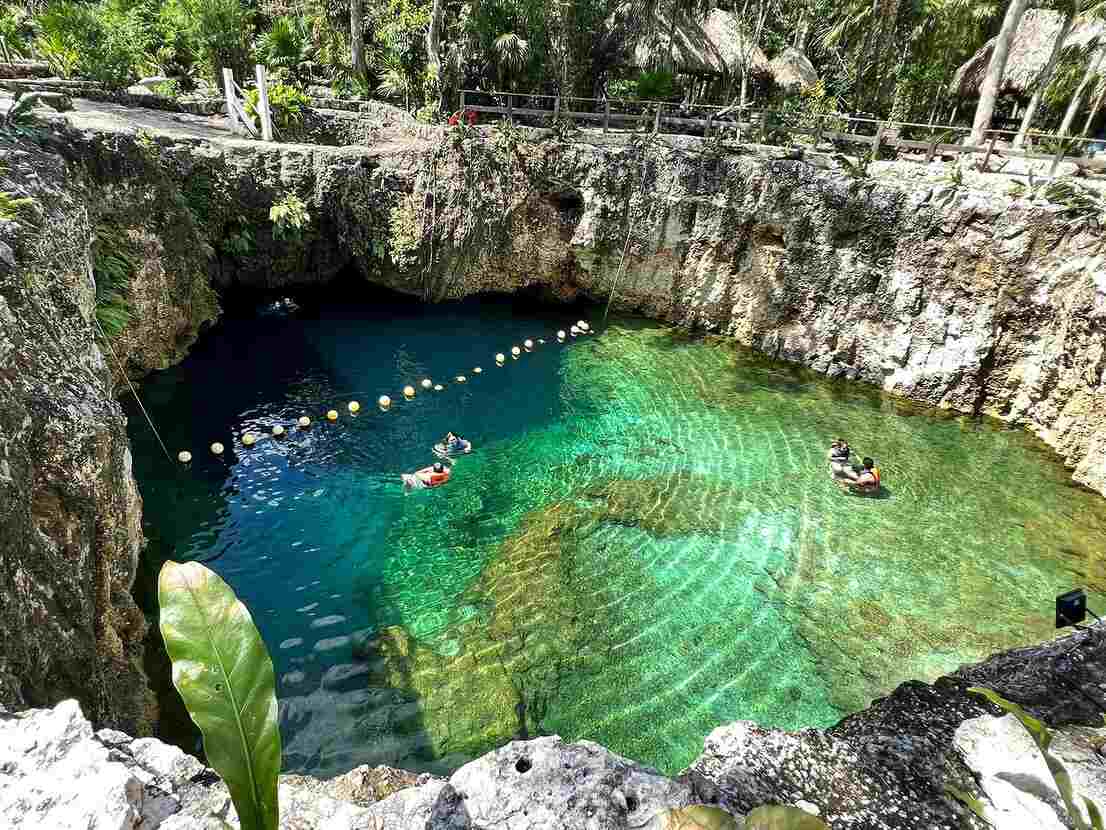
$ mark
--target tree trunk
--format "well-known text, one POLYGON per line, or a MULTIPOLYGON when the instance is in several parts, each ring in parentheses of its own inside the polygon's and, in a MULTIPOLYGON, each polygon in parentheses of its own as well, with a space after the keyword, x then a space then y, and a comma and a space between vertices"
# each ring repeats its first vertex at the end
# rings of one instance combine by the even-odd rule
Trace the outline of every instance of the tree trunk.
POLYGON ((1082 103, 1083 96, 1087 87, 1098 71, 1106 52, 1106 48, 1098 48, 1089 62, 1083 77, 1073 95, 1058 131, 1060 136, 1066 136, 1082 103))
POLYGON ((872 70, 872 87, 875 99, 873 110, 878 114, 882 114, 882 102, 886 96, 888 88, 888 81, 893 86, 897 71, 886 78, 881 77, 884 67, 885 57, 893 51, 895 43, 895 33, 899 4, 899 0, 890 0, 883 8, 882 18, 878 32, 878 38, 874 46, 874 60, 872 70))
MULTIPOLYGON (((872 0, 872 4, 867 27, 860 51, 857 56, 857 74, 854 109, 860 113, 867 109, 863 104, 864 81, 866 73, 866 63, 869 63, 869 54, 872 41, 873 31, 876 27, 876 23, 879 7, 879 0, 872 0)), ((880 48, 877 43, 876 49, 880 48)))
POLYGON ((352 66, 354 75, 364 81, 367 77, 367 67, 364 52, 364 15, 363 0, 350 0, 350 26, 352 66))
POLYGON ((1048 61, 1037 80, 1037 85, 1028 104, 1018 131, 1013 143, 1014 148, 1019 148, 1023 146, 1035 115, 1061 56, 1063 44, 1071 31, 1074 21, 1074 15, 1071 11, 1065 15, 1063 23, 1055 41, 1048 61))
POLYGON ((673 0, 671 8, 671 17, 669 30, 668 61, 669 69, 674 77, 676 74, 676 67, 674 53, 676 26, 679 9, 678 0, 673 0))
MULTIPOLYGON (((440 44, 440 36, 443 4, 442 0, 433 0, 430 19, 426 37, 426 43, 428 58, 427 66, 430 77, 437 82, 439 93, 439 109, 441 106, 441 98, 444 87, 441 77, 440 44)), ((356 3, 364 0, 351 0, 356 3)))
POLYGON ((808 4, 804 2, 801 9, 799 21, 796 27, 794 42, 794 47, 805 54, 811 28, 812 17, 810 8, 808 4))
POLYGON ((1026 9, 1028 0, 1010 0, 1000 31, 996 39, 995 45, 980 92, 980 97, 976 110, 969 142, 976 145, 982 142, 984 133, 990 126, 995 104, 1003 79, 1010 49, 1023 15, 1026 9))
POLYGON ((1106 95, 1106 83, 1100 82, 1097 95, 1094 99, 1091 110, 1084 126, 1082 133, 1083 138, 1088 136, 1093 122, 1096 117, 1106 95))

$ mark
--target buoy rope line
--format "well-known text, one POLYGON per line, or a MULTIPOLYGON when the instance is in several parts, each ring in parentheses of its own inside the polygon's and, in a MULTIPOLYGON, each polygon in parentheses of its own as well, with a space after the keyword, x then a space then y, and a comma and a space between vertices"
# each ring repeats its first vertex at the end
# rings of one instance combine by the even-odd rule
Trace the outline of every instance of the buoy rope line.
POLYGON ((116 363, 119 370, 147 421, 167 459, 172 463, 172 458, 161 436, 119 359, 93 311, 92 320, 102 339, 116 363))
MULTIPOLYGON (((559 330, 553 336, 557 343, 567 343, 569 339, 596 332, 584 319, 569 327, 569 331, 559 330)), ((527 338, 519 345, 512 346, 509 353, 512 360, 517 360, 524 354, 531 353, 548 341, 540 338, 536 340, 527 338)), ((167 458, 172 462, 172 458, 157 429, 125 372, 123 375, 167 458)), ((253 447, 264 434, 256 435, 252 430, 247 430, 240 435, 241 444, 246 448, 253 447)), ((441 392, 446 388, 428 377, 418 382, 423 390, 441 392)), ((377 400, 377 405, 382 413, 391 410, 393 399, 387 395, 381 395, 377 400)), ((402 400, 413 401, 417 395, 415 385, 409 384, 402 389, 402 400)), ((289 434, 283 425, 275 424, 271 429, 271 438, 282 438, 289 434)), ((304 431, 312 426, 312 420, 305 415, 298 418, 295 425, 304 431)), ((336 408, 325 411, 325 420, 335 424, 340 417, 336 408)), ((226 448, 223 444, 217 441, 210 445, 211 453, 220 457, 226 448)), ((361 404, 355 399, 346 404, 349 412, 356 416, 361 410, 361 404)), ((178 455, 178 460, 184 464, 191 462, 193 457, 191 451, 183 450, 178 455)), ((495 355, 495 364, 500 368, 507 364, 507 354, 500 352, 495 355)), ((459 374, 453 377, 453 383, 457 385, 467 384, 469 377, 459 374)), ((482 375, 484 369, 478 366, 471 370, 474 376, 482 375)), ((119 360, 109 342, 108 346, 118 365, 119 360)), ((102 337, 104 331, 95 320, 102 337)))

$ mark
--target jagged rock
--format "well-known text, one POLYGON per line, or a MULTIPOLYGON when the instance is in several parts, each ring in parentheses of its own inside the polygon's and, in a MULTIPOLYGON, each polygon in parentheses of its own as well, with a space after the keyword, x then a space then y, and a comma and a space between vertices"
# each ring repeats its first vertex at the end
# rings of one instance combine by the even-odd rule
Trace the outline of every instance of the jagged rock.
MULTIPOLYGON (((999 718, 984 716, 966 721, 957 728, 954 742, 964 761, 975 773, 985 797, 982 801, 987 818, 996 830, 1021 830, 1026 827, 1044 830, 1067 830, 1066 809, 1047 765, 1031 736, 1012 714, 999 718)), ((1082 799, 1087 798, 1106 809, 1106 760, 1099 751, 1106 740, 1106 729, 1093 730, 1059 733, 1049 751, 1060 760, 1071 776, 1075 799, 1081 810, 1084 822, 1090 822, 1082 799)))

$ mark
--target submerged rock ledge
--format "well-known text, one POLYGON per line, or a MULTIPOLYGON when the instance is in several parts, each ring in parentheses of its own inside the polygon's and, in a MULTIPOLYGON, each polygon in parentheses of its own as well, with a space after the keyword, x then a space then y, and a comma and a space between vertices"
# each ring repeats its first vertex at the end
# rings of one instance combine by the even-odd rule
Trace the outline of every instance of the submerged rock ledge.
MULTIPOLYGON (((912 681, 828 730, 789 733, 740 722, 718 728, 707 738, 703 754, 683 774, 671 779, 586 741, 569 744, 554 736, 512 742, 459 769, 447 780, 378 767, 361 767, 325 783, 302 775, 281 778, 281 828, 297 830, 498 830, 533 828, 595 830, 645 827, 660 809, 698 803, 718 804, 738 815, 764 803, 793 804, 821 815, 833 827, 860 830, 953 830, 986 826, 950 794, 950 786, 981 799, 995 828, 1065 828, 1051 775, 1023 729, 1009 716, 1000 718, 964 690, 975 684, 991 686, 1061 729, 1052 749, 1070 770, 1076 790, 1102 804, 1106 799, 1106 729, 1098 728, 1106 702, 1106 637, 1098 630, 995 656, 929 685, 912 681)), ((74 700, 52 708, 0 715, 0 822, 11 828, 140 828, 144 830, 220 830, 222 819, 237 824, 225 785, 197 760, 154 739, 135 739, 114 730, 94 731, 74 700)))

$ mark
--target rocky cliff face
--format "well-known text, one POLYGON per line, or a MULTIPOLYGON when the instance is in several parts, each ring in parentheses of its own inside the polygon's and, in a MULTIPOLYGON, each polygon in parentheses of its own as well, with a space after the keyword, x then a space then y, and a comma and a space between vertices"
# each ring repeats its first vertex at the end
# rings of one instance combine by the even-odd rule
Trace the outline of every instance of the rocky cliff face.
MULTIPOLYGON (((681 775, 671 779, 587 741, 569 744, 554 736, 510 743, 460 768, 447 780, 364 766, 326 782, 284 775, 279 788, 281 827, 290 830, 610 830, 672 827, 652 821, 659 811, 696 804, 718 805, 737 817, 764 803, 792 804, 822 817, 835 830, 960 830, 986 827, 952 792, 976 799, 993 828, 1012 830, 1029 827, 1063 830, 1069 826, 1053 778, 1027 732, 1011 716, 1001 717, 965 690, 974 683, 996 688, 1054 724, 1067 724, 1051 747, 1070 773, 1075 792, 1102 804, 1106 794, 1105 730, 1073 725, 1095 723, 1104 704, 1106 645, 1094 633, 1081 633, 1054 643, 997 656, 930 685, 911 682, 830 730, 787 733, 743 721, 716 729, 706 740, 703 754, 681 775)), ((115 730, 93 730, 73 700, 49 710, 33 710, 13 716, 0 711, 0 821, 13 828, 68 828, 107 827, 176 830, 213 830, 238 824, 224 783, 195 759, 154 739, 135 740, 115 730)))

